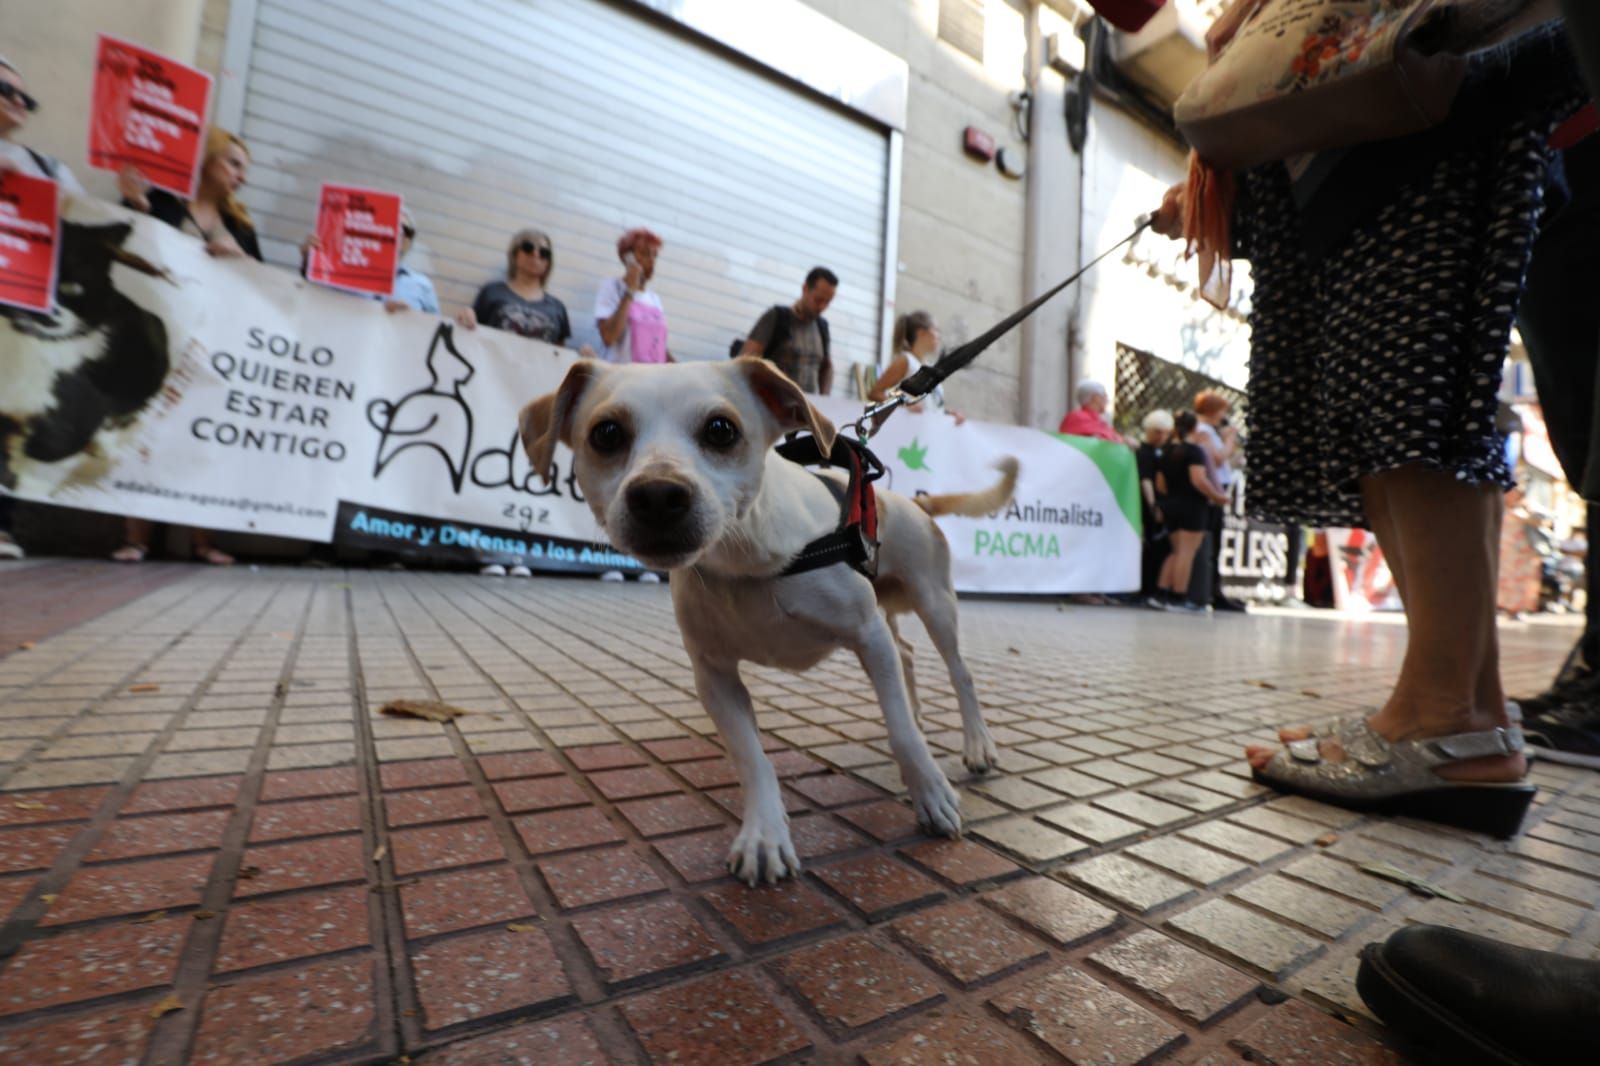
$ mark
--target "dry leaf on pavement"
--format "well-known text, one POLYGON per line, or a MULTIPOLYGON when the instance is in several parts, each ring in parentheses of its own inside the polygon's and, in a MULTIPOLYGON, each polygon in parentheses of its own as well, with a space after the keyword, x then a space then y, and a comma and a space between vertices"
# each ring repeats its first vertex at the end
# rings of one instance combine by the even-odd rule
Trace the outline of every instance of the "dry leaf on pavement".
POLYGON ((436 701, 408 700, 395 700, 387 703, 381 708, 381 713, 396 716, 412 717, 435 722, 447 722, 471 712, 464 709, 436 701))
POLYGON ((381 845, 373 851, 371 861, 375 863, 379 862, 384 858, 387 853, 387 845, 381 845))
POLYGON ((170 993, 151 1008, 150 1017, 159 1018, 166 1014, 184 1009, 183 1004, 176 993, 170 993))
POLYGON ((537 925, 533 923, 509 923, 506 927, 508 931, 519 933, 533 931, 537 929, 537 925))
POLYGON ((156 922, 165 917, 167 913, 165 910, 160 910, 133 920, 131 924, 148 924, 156 922))
POLYGON ((146 682, 133 684, 129 687, 128 691, 132 693, 146 693, 159 691, 161 686, 157 683, 146 682))

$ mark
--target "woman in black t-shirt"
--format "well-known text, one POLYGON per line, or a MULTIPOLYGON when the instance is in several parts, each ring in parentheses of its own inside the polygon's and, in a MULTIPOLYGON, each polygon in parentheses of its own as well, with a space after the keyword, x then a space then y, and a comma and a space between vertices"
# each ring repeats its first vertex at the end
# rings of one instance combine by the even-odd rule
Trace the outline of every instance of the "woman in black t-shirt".
POLYGON ((553 245, 548 235, 536 229, 525 229, 513 235, 508 246, 506 280, 490 282, 479 290, 472 308, 462 308, 457 321, 468 329, 480 324, 565 347, 571 338, 570 320, 564 304, 545 290, 554 266, 553 245))
POLYGON ((1162 567, 1157 594, 1150 604, 1164 609, 1199 612, 1205 608, 1190 601, 1187 594, 1194 558, 1208 528, 1207 504, 1226 505, 1227 498, 1210 478, 1204 452, 1189 439, 1197 426, 1196 415, 1189 410, 1176 415, 1173 438, 1163 450, 1157 466, 1156 479, 1160 510, 1170 531, 1171 553, 1162 567))

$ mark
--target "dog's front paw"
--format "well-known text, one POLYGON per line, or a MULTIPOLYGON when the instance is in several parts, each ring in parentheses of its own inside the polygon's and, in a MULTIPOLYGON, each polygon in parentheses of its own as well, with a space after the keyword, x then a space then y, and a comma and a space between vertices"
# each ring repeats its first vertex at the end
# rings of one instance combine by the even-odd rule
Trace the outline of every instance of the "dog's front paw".
POLYGON ((987 774, 998 765, 997 749, 986 726, 980 724, 976 731, 967 731, 964 737, 963 762, 968 771, 974 774, 987 774))
POLYGON ((911 786, 910 793, 918 825, 929 832, 950 837, 960 837, 962 829, 962 818, 958 796, 943 774, 936 769, 922 784, 911 786))
POLYGON ((727 862, 729 873, 752 886, 764 880, 768 883, 774 883, 786 877, 797 876, 802 867, 795 852, 785 817, 774 822, 760 818, 747 820, 731 846, 727 862))

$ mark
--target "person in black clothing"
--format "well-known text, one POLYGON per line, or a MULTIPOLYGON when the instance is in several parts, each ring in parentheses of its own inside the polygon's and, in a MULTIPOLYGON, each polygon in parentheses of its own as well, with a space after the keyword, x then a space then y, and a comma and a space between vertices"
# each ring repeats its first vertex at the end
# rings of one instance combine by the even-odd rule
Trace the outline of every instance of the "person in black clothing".
POLYGON ((1174 421, 1170 411, 1156 410, 1148 413, 1142 421, 1144 439, 1135 454, 1141 494, 1141 512, 1143 535, 1141 581, 1140 594, 1146 598, 1158 596, 1160 571, 1170 552, 1170 539, 1157 498, 1156 483, 1159 461, 1173 432, 1174 421))
MULTIPOLYGON (((149 214, 187 234, 203 241, 209 254, 222 258, 246 256, 261 262, 262 256, 253 220, 236 195, 246 183, 250 161, 248 148, 240 137, 217 126, 209 128, 198 190, 194 199, 187 202, 166 191, 153 188, 147 178, 131 164, 118 173, 118 185, 125 205, 149 214)), ((111 555, 115 561, 133 563, 142 562, 150 550, 152 522, 128 517, 125 521, 125 544, 111 555)), ((196 528, 191 531, 191 552, 196 559, 212 565, 231 565, 235 558, 212 545, 208 531, 196 528)))
POLYGON ((198 190, 194 199, 187 202, 166 191, 153 188, 147 178, 131 164, 119 171, 118 184, 125 205, 153 216, 205 242, 207 252, 218 257, 247 256, 261 262, 262 256, 252 218, 236 195, 246 182, 250 161, 249 149, 237 135, 218 127, 209 128, 198 190))
POLYGON ((831 392, 833 375, 828 324, 823 316, 835 295, 839 280, 832 271, 820 266, 812 269, 806 276, 800 298, 792 305, 775 305, 767 310, 756 323, 738 354, 764 357, 779 367, 808 394, 827 395, 831 392))
POLYGON ((1222 505, 1227 499, 1208 475, 1205 453, 1191 439, 1198 421, 1192 411, 1182 411, 1175 418, 1173 439, 1164 449, 1157 465, 1156 476, 1159 508, 1165 519, 1171 542, 1171 553, 1162 566, 1157 595, 1149 604, 1160 609, 1194 612, 1204 611, 1205 607, 1190 600, 1187 594, 1195 555, 1202 542, 1209 523, 1208 504, 1222 505))
POLYGON ((488 283, 479 290, 472 308, 462 308, 457 317, 459 324, 470 329, 480 324, 560 346, 567 346, 572 334, 568 312, 563 302, 548 293, 546 288, 554 267, 553 243, 547 233, 534 229, 524 229, 512 235, 507 250, 507 267, 505 279, 488 283))

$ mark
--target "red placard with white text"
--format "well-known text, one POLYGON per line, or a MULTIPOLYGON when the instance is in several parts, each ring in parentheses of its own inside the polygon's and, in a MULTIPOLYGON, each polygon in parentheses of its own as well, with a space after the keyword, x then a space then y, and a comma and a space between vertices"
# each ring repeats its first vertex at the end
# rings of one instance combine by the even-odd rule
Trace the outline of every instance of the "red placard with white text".
POLYGON ((153 184, 187 200, 194 198, 204 149, 207 117, 213 82, 211 75, 122 40, 100 34, 91 109, 89 163, 95 168, 116 171, 131 163, 153 184))
POLYGON ((0 170, 0 303, 33 311, 48 313, 53 309, 59 237, 58 188, 55 181, 24 175, 15 170, 0 170))
POLYGON ((399 257, 402 199, 399 195, 342 185, 324 184, 321 189, 316 231, 321 247, 310 252, 306 275, 309 280, 333 287, 359 293, 387 296, 393 292, 399 257))

